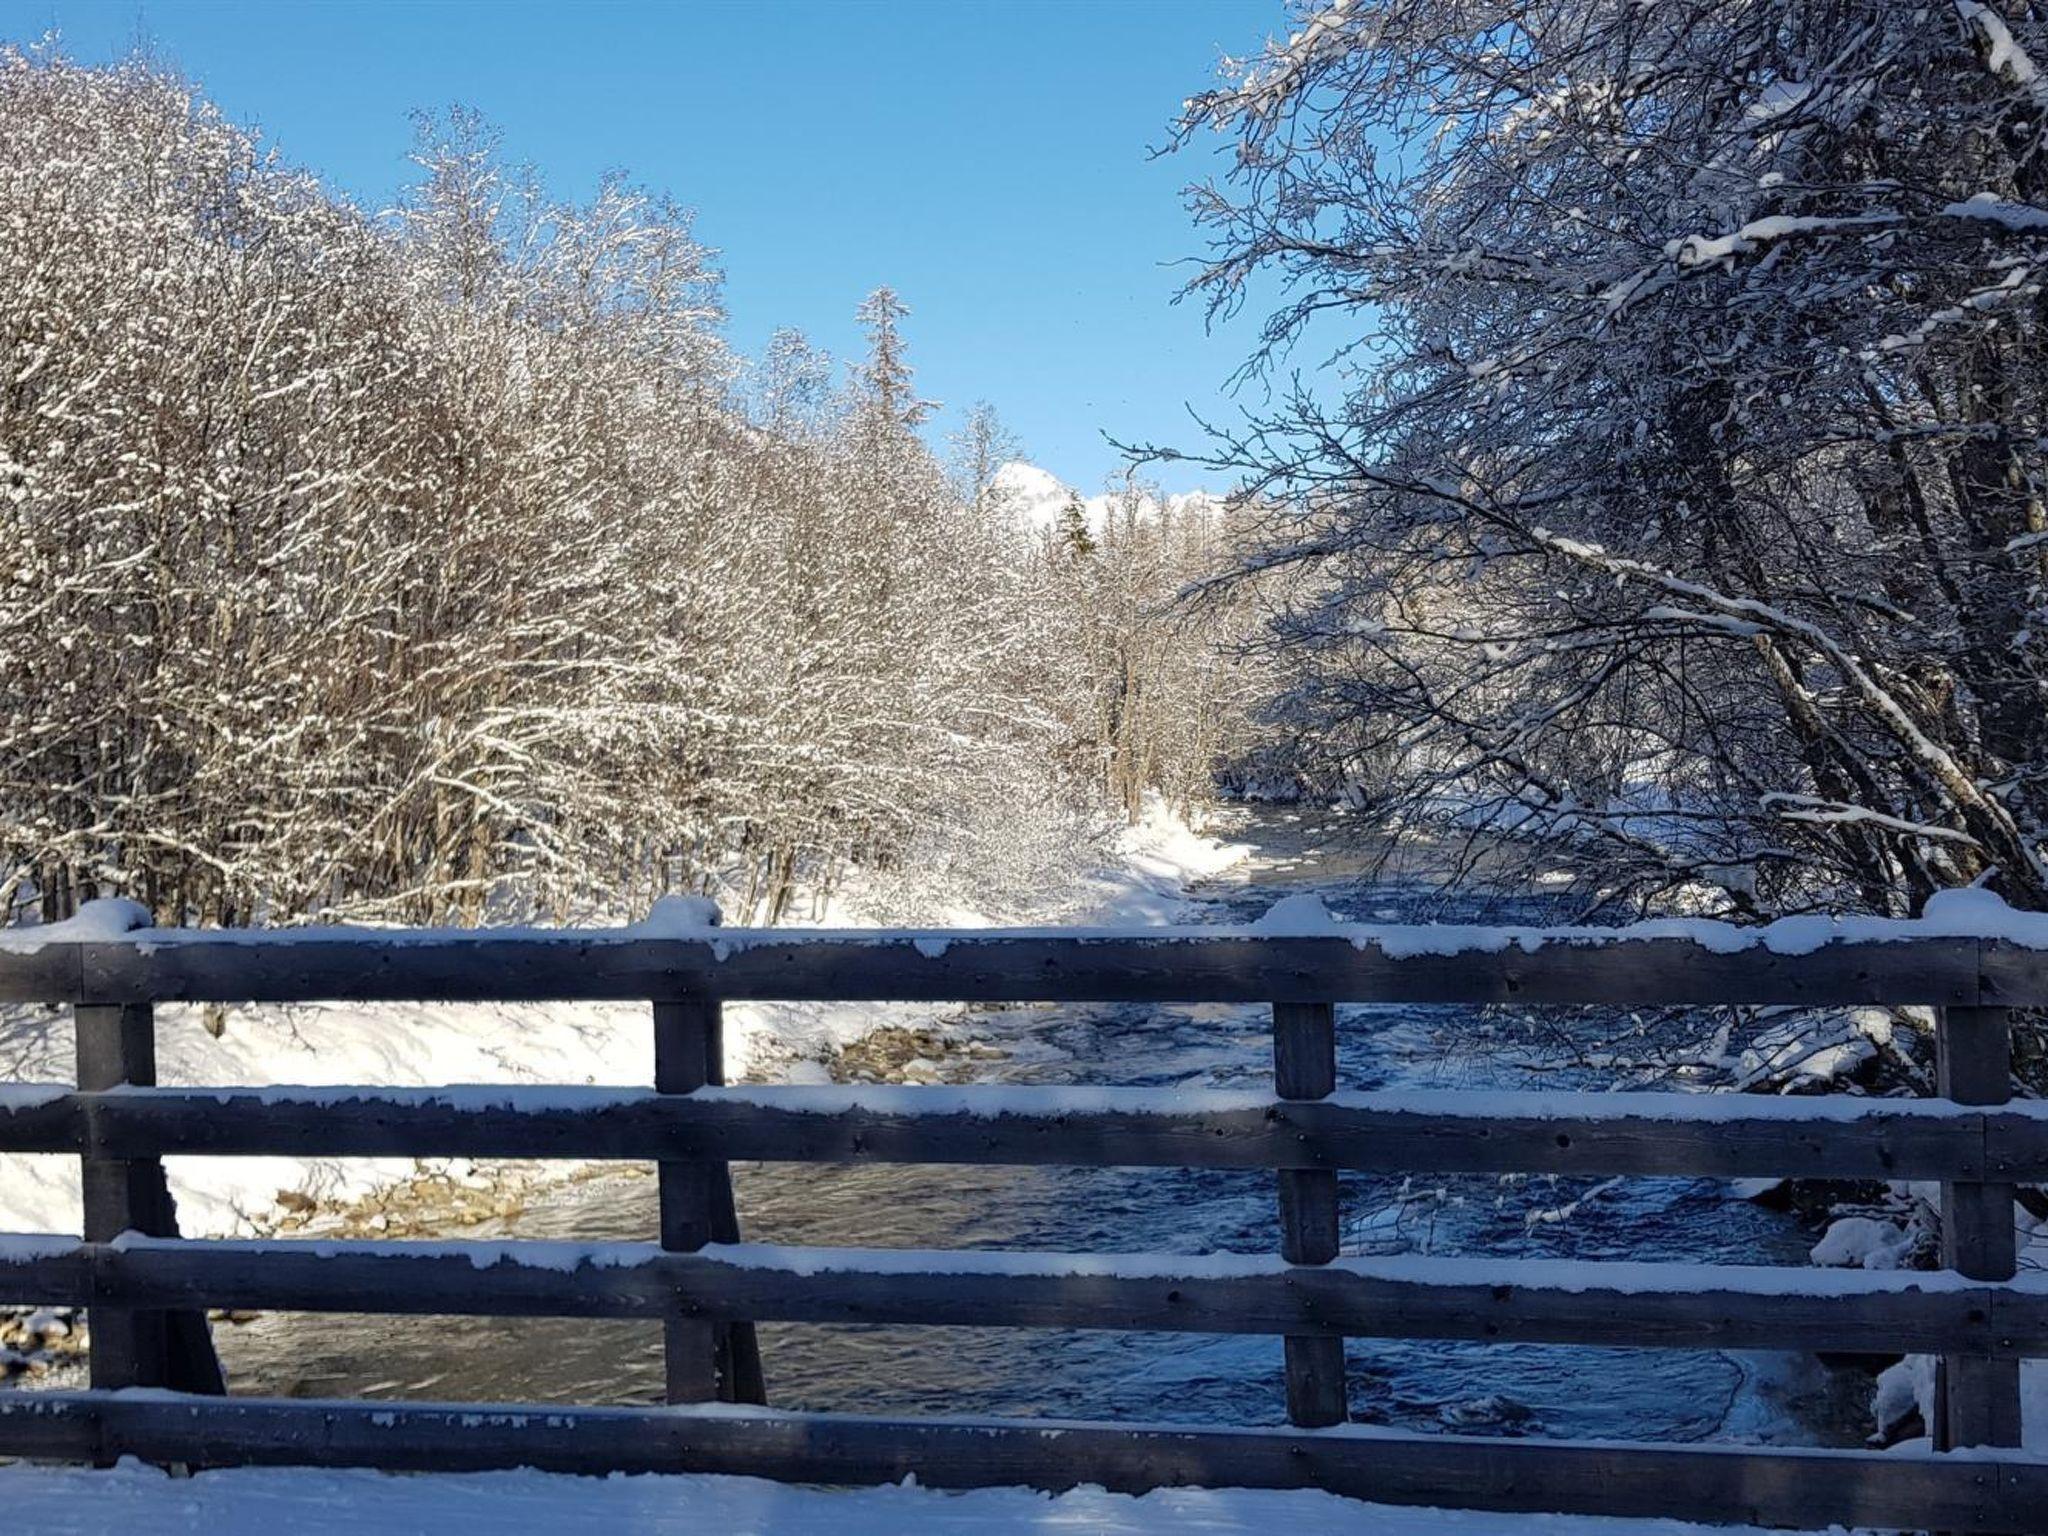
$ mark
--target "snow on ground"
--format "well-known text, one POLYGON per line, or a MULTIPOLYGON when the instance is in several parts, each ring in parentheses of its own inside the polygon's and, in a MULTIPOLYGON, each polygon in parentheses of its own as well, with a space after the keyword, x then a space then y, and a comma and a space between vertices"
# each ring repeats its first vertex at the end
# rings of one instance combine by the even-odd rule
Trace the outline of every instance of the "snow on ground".
MULTIPOLYGON (((835 1491, 724 1475, 579 1478, 530 1471, 396 1476, 369 1472, 260 1469, 217 1470, 178 1480, 131 1462, 107 1471, 0 1466, 0 1494, 11 1528, 44 1536, 105 1536, 116 1531, 148 1531, 154 1536, 333 1536, 505 1536, 598 1529, 623 1536, 893 1536, 910 1529, 952 1536, 1118 1536, 1139 1532, 1194 1536, 1362 1536, 1705 1536, 1709 1528, 1677 1522, 1484 1513, 1370 1505, 1312 1491, 1162 1490, 1136 1497, 1086 1488, 1054 1496, 1013 1488, 947 1494, 910 1485, 835 1491)), ((1738 1528, 1716 1526, 1719 1536, 1743 1536, 1738 1528)))
MULTIPOLYGON (((648 1083, 652 1077, 652 1042, 646 1007, 638 1004, 442 1005, 377 1003, 233 1007, 220 1038, 208 1033, 199 1007, 166 1006, 157 1010, 159 1077, 166 1086, 369 1085, 394 1086, 528 1082, 570 1085, 648 1083)), ((1248 849, 1203 836, 1156 807, 1146 821, 1118 836, 1110 863, 1069 888, 1041 893, 1032 916, 1040 921, 1159 925, 1181 916, 1186 883, 1217 873, 1244 857, 1248 849)), ((280 1192, 338 1202, 418 1173, 412 1159, 169 1158, 165 1161, 187 1235, 223 1235, 261 1230, 278 1212, 280 1192)), ((952 1010, 940 1005, 743 1003, 726 1008, 727 1074, 820 1080, 822 1059, 884 1025, 931 1025, 952 1010)), ((77 1232, 79 1225, 78 1165, 70 1156, 0 1155, 0 1232, 77 1232)), ((73 1044, 68 1008, 0 1009, 0 1082, 63 1083, 71 1079, 73 1044)), ((840 925, 859 916, 858 906, 837 905, 819 913, 818 923, 840 925)), ((985 916, 954 908, 941 916, 953 926, 986 926, 985 916)))
MULTIPOLYGON (((1928 1184, 1899 1185, 1918 1199, 1920 1213, 1900 1223, 1849 1215, 1833 1222, 1811 1256, 1816 1264, 1854 1266, 1873 1270, 1898 1269, 1909 1261, 1915 1248, 1932 1246, 1932 1233, 1923 1226, 1939 1208, 1939 1186, 1928 1184)), ((1934 1357, 1909 1354, 1878 1374, 1872 1412, 1880 1435, 1893 1430, 1917 1412, 1923 1424, 1933 1422, 1936 1391, 1934 1357)), ((2027 1451, 2048 1455, 2048 1360, 2030 1359, 2020 1362, 2021 1442, 2027 1451)), ((2013 1213, 2018 1230, 2017 1285, 2034 1291, 2048 1283, 2048 1225, 2016 1205, 2013 1213)), ((1924 1450, 1931 1443, 1925 1434, 1896 1441, 1896 1450, 1924 1450)))

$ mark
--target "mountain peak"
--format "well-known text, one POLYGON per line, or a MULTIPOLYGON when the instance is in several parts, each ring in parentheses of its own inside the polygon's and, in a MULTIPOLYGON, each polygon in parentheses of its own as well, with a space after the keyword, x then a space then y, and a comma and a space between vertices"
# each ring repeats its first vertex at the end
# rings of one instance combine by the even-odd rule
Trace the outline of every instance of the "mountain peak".
MULTIPOLYGON (((1121 498, 1109 493, 1085 496, 1046 469, 1025 461, 1008 461, 997 470, 990 484, 993 496, 1025 529, 1051 530, 1071 501, 1080 501, 1088 528, 1099 533, 1121 498)), ((1172 513, 1215 510, 1222 500, 1207 490, 1197 490, 1168 495, 1162 504, 1150 495, 1143 498, 1138 509, 1140 517, 1157 518, 1163 512, 1172 513)))

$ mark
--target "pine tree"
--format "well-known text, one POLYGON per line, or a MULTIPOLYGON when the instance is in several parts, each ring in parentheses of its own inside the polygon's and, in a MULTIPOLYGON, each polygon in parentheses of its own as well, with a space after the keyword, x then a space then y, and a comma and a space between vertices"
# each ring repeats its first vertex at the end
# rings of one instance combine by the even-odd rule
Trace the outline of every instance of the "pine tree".
POLYGON ((1057 516, 1054 528, 1055 544, 1071 559, 1081 559, 1094 554, 1098 546, 1089 528, 1084 506, 1077 494, 1070 492, 1066 503, 1057 516))
POLYGON ((867 336, 869 351, 859 370, 860 381, 875 402, 881 417, 906 429, 916 429, 938 406, 938 402, 919 399, 914 390, 912 369, 908 363, 899 323, 911 313, 892 288, 885 286, 877 289, 860 304, 856 314, 867 336))
POLYGON ((997 476, 1005 463, 1021 457, 1021 446, 1004 425, 992 403, 977 401, 968 411, 962 427, 951 439, 953 471, 958 495, 977 515, 986 518, 999 514, 997 476))

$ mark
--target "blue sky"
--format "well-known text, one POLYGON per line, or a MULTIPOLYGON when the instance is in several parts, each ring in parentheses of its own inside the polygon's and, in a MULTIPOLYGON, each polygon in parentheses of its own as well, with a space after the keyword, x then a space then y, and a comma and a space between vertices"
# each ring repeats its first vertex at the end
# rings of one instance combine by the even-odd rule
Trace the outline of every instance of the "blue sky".
MULTIPOLYGON (((872 0, 677 3, 229 3, 225 0, 0 0, 0 36, 24 42, 55 28, 73 56, 93 62, 124 51, 140 36, 285 153, 362 202, 382 206, 405 175, 409 110, 466 103, 502 127, 509 156, 533 162, 556 193, 580 197, 611 167, 698 209, 698 234, 723 252, 733 342, 751 353, 776 325, 795 325, 836 354, 858 348, 853 307, 875 285, 893 284, 913 310, 907 329, 922 390, 949 406, 934 428, 942 436, 973 399, 992 400, 1034 461, 1090 490, 1120 464, 1100 435, 1195 445, 1188 405, 1211 417, 1234 409, 1221 387, 1253 343, 1252 315, 1207 334, 1199 304, 1170 302, 1200 244, 1178 191, 1212 164, 1207 153, 1151 159, 1182 99, 1209 80, 1220 52, 1246 53, 1287 24, 1281 0, 872 0)), ((1194 472, 1165 473, 1169 490, 1199 483, 1194 472)))

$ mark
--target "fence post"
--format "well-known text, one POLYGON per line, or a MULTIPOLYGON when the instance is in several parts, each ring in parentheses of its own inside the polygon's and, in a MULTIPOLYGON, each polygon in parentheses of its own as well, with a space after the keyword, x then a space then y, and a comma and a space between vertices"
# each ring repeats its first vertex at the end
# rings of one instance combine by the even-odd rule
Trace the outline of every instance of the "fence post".
MULTIPOLYGON (((149 1085, 155 1081, 152 1009, 147 1004, 81 1005, 74 1007, 76 1076, 80 1091, 100 1091, 126 1084, 149 1085)), ((89 1309, 91 1385, 96 1389, 167 1386, 168 1353, 163 1313, 112 1308, 95 1303, 89 1309)), ((161 1179, 161 1164, 153 1160, 107 1158, 90 1149, 81 1156, 83 1235, 88 1242, 109 1242, 127 1230, 148 1231, 154 1224, 154 1179, 161 1179)))
MULTIPOLYGON (((1334 1092, 1336 1083, 1335 1008, 1329 1003, 1276 1003, 1273 1007, 1276 1096, 1286 1100, 1315 1100, 1334 1092)), ((1320 1265, 1336 1259, 1340 1248, 1338 1177, 1334 1170, 1285 1168, 1277 1173, 1282 1257, 1291 1264, 1320 1265)), ((1305 1428, 1343 1423, 1348 1416, 1343 1338, 1322 1335, 1284 1337, 1286 1394, 1290 1422, 1305 1428)))
MULTIPOLYGON (((664 1346, 667 1402, 676 1403, 714 1401, 764 1404, 765 1390, 755 1327, 750 1319, 725 1323, 672 1315, 665 1323, 664 1346)), ((728 1167, 723 1161, 699 1160, 662 1160, 657 1164, 661 1247, 671 1251, 695 1251, 709 1242, 737 1242, 738 1226, 728 1167)), ((653 1003, 656 1090, 662 1093, 688 1093, 723 1080, 722 1006, 717 1000, 687 999, 653 1003)))
MULTIPOLYGON (((1951 1355, 1938 1358, 1935 1382, 1935 1423, 1928 1427, 1935 1447, 1943 1450, 1966 1446, 2016 1446, 2020 1444, 2019 1361, 1951 1355)), ((1944 1182, 1941 1195, 1942 1257, 1944 1265, 1971 1279, 2000 1282, 2014 1278, 2017 1258, 2013 1184, 1978 1181, 1944 1182)), ((2011 1030, 2009 1010, 1996 1007, 1955 1007, 1938 1011, 1937 1070, 1939 1093, 1963 1105, 2005 1104, 2011 1096, 2011 1030)))
MULTIPOLYGON (((88 1308, 90 1381, 93 1388, 164 1387, 187 1392, 222 1393, 226 1385, 203 1312, 189 1310, 170 1312, 109 1307, 95 1302, 88 1308)), ((160 1158, 108 1158, 90 1141, 81 1156, 82 1234, 88 1242, 109 1242, 130 1230, 157 1237, 177 1236, 176 1216, 160 1158)), ((110 1005, 79 1004, 74 1007, 76 1081, 81 1092, 98 1092, 125 1085, 155 1086, 156 1074, 153 1010, 148 1002, 110 1005)))

